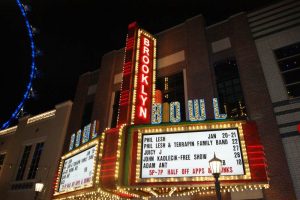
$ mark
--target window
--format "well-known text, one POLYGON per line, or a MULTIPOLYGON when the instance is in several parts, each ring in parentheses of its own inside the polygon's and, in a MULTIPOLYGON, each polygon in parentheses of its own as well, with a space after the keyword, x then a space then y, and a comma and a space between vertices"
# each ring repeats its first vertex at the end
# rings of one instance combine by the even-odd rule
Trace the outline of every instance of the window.
POLYGON ((1 171, 4 163, 5 155, 6 154, 0 154, 0 174, 1 176, 1 171))
POLYGON ((289 97, 292 98, 299 97, 300 95, 300 42, 275 50, 274 53, 285 84, 287 91, 289 97))
POLYGON ((22 180, 23 178, 27 163, 30 153, 32 145, 29 145, 25 146, 21 161, 20 162, 19 167, 17 173, 16 180, 22 180))
POLYGON ((217 88, 220 105, 221 112, 225 112, 228 117, 238 119, 243 119, 247 117, 246 108, 244 103, 244 99, 240 82, 238 68, 235 59, 229 57, 229 59, 218 62, 214 64, 214 68, 215 72, 217 88))
POLYGON ((114 100, 113 109, 112 117, 111 126, 112 128, 116 127, 117 123, 118 114, 119 104, 120 95, 120 91, 115 91, 115 96, 114 100))
POLYGON ((33 179, 35 178, 38 167, 39 162, 41 155, 41 154, 43 150, 44 143, 37 143, 35 149, 31 163, 27 179, 33 179))
POLYGON ((86 103, 85 106, 82 119, 81 127, 83 127, 91 122, 92 113, 93 109, 93 103, 95 102, 88 102, 90 103, 86 103))
POLYGON ((176 101, 180 102, 181 114, 181 121, 185 121, 186 120, 185 113, 185 105, 184 94, 184 90, 183 73, 181 72, 176 74, 158 78, 156 84, 157 89, 161 91, 162 93, 162 99, 163 103, 166 102, 170 103, 176 101))

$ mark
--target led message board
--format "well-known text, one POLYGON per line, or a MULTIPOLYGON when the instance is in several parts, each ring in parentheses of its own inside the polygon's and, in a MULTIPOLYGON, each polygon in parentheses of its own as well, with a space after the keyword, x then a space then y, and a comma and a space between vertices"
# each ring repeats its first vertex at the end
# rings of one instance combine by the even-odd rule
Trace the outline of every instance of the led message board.
POLYGON ((94 146, 90 148, 83 151, 64 160, 63 166, 60 179, 59 184, 58 192, 62 193, 79 189, 84 188, 90 186, 92 186, 93 182, 94 168, 95 163, 94 160, 96 156, 97 146, 94 146))
POLYGON ((209 168, 209 160, 213 158, 214 153, 223 160, 222 175, 243 175, 245 174, 242 156, 242 152, 237 129, 226 129, 222 130, 214 130, 190 132, 184 132, 160 134, 147 134, 142 136, 141 172, 141 178, 153 178, 176 177, 186 177, 207 176, 211 176, 211 172, 209 168))

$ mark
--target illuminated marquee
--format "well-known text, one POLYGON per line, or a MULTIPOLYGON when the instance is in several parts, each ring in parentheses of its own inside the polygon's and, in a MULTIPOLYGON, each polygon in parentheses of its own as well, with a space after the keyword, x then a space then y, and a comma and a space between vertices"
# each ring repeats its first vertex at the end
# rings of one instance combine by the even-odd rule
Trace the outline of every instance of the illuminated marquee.
POLYGON ((240 142, 238 129, 223 129, 221 130, 211 130, 187 132, 179 132, 159 134, 152 133, 142 134, 141 169, 141 178, 155 178, 178 177, 194 177, 211 176, 211 172, 208 161, 213 157, 214 153, 223 160, 222 169, 222 176, 244 175, 245 174, 242 150, 240 142))
POLYGON ((247 154, 245 144, 244 135, 241 123, 223 122, 211 124, 211 123, 206 124, 174 126, 169 126, 157 128, 152 127, 138 129, 138 135, 136 169, 135 182, 153 182, 154 184, 160 182, 168 182, 173 178, 182 183, 188 181, 204 181, 213 180, 209 166, 209 160, 213 157, 214 153, 223 160, 223 171, 221 180, 244 180, 251 179, 247 154))
POLYGON ((214 153, 223 160, 222 176, 220 178, 226 186, 241 184, 249 184, 249 187, 254 184, 260 183, 265 184, 267 181, 266 166, 263 149, 259 141, 259 137, 255 123, 243 121, 221 121, 217 122, 211 121, 196 123, 192 122, 179 124, 169 124, 141 126, 133 126, 129 131, 126 147, 124 154, 125 178, 124 184, 136 187, 150 185, 159 187, 166 185, 192 185, 204 187, 213 183, 214 179, 211 175, 209 164, 209 160, 213 157, 214 153))
MULTIPOLYGON (((223 162, 221 178, 222 182, 221 191, 226 192, 248 189, 269 188, 264 149, 259 140, 259 136, 255 122, 247 121, 232 121, 226 120, 227 116, 220 113, 217 98, 212 99, 215 121, 207 121, 204 99, 198 99, 188 100, 187 105, 188 122, 181 122, 180 103, 175 101, 170 103, 165 102, 163 108, 160 100, 155 105, 156 49, 156 39, 151 35, 138 27, 136 23, 132 23, 128 27, 123 68, 123 73, 120 96, 117 127, 108 129, 101 133, 101 142, 96 131, 96 123, 89 125, 71 136, 70 147, 72 151, 63 156, 58 173, 54 195, 56 199, 106 199, 133 198, 166 197, 177 195, 208 194, 214 192, 214 180, 209 167, 209 161, 215 153, 223 162), (67 186, 78 178, 75 173, 71 172, 72 177, 65 176, 69 171, 64 167, 70 162, 79 162, 89 149, 98 150, 99 145, 99 154, 95 157, 92 169, 92 181, 82 185, 78 181, 78 187, 67 186), (90 135, 97 137, 89 142, 90 135)), ((87 177, 83 172, 82 177, 87 177)))
POLYGON ((95 153, 98 146, 94 146, 84 151, 65 160, 64 160, 61 178, 58 191, 61 192, 65 192, 74 190, 76 188, 80 188, 92 185, 93 180, 94 162, 94 158, 96 157, 95 153))
POLYGON ((89 142, 70 152, 62 156, 58 172, 58 175, 55 186, 55 191, 54 196, 76 191, 82 189, 93 187, 96 179, 95 174, 97 167, 96 163, 98 159, 98 149, 99 139, 95 138, 89 142))

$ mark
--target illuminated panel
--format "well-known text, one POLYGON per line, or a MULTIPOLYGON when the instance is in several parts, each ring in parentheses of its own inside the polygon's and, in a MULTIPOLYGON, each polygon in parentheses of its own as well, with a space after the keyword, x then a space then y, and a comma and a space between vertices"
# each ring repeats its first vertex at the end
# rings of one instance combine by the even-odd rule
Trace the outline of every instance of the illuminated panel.
POLYGON ((91 186, 93 182, 94 160, 96 156, 95 154, 97 146, 95 146, 82 152, 69 158, 64 161, 64 165, 62 171, 59 187, 59 192, 65 192, 74 190, 89 186, 91 186))
POLYGON ((75 148, 76 146, 77 148, 80 144, 81 140, 81 135, 82 131, 80 130, 78 130, 76 134, 75 148))
MULTIPOLYGON (((252 176, 252 172, 256 174, 256 168, 250 168, 248 157, 248 151, 245 140, 243 126, 247 122, 241 121, 228 121, 226 122, 184 123, 175 125, 173 124, 156 125, 132 128, 130 130, 132 141, 132 150, 128 149, 128 153, 132 152, 132 157, 127 158, 132 160, 128 162, 128 182, 125 184, 134 185, 152 184, 156 185, 201 184, 209 184, 215 179, 209 173, 208 163, 215 151, 217 157, 223 160, 224 167, 220 180, 226 181, 227 185, 245 181, 266 181, 266 175, 259 175, 260 178, 252 176)), ((248 134, 251 138, 247 131, 247 140, 249 141, 248 134)), ((255 143, 259 144, 257 139, 255 143)), ((263 165, 261 169, 265 169, 263 165)))
POLYGON ((92 124, 91 133, 91 139, 93 139, 98 136, 99 124, 100 123, 96 120, 94 120, 92 124))
POLYGON ((91 123, 89 124, 84 127, 82 139, 82 144, 83 144, 89 141, 90 137, 90 135, 91 129, 90 131, 91 127, 91 123))
POLYGON ((72 133, 70 140, 69 151, 73 150, 75 141, 75 136, 76 138, 75 132, 73 135, 72 133))
POLYGON ((204 121, 206 118, 205 103, 204 99, 197 99, 193 100, 188 100, 188 106, 189 112, 188 110, 189 116, 189 120, 192 121, 204 121))
POLYGON ((59 165, 58 175, 55 186, 55 191, 54 196, 90 187, 92 187, 95 181, 95 177, 94 177, 98 152, 98 139, 95 139, 76 149, 64 155, 61 159, 60 166, 59 165))
POLYGON ((155 66, 156 60, 156 40, 153 36, 141 29, 138 29, 137 45, 136 50, 136 54, 134 73, 133 92, 131 112, 131 124, 151 124, 151 116, 152 106, 155 102, 155 76, 156 64, 155 66))
POLYGON ((218 99, 217 98, 213 98, 213 103, 214 113, 215 119, 225 119, 227 118, 227 114, 220 114, 218 102, 218 99))
POLYGON ((224 129, 222 130, 196 131, 197 132, 184 132, 160 134, 143 134, 142 139, 141 169, 141 178, 151 178, 174 177, 186 177, 211 176, 211 172, 209 168, 209 160, 213 158, 214 154, 218 157, 223 160, 222 175, 243 175, 245 174, 242 156, 241 146, 239 140, 238 129, 224 129))
POLYGON ((152 105, 152 114, 151 123, 154 124, 160 124, 162 121, 162 106, 159 102, 159 104, 156 103, 152 105))
POLYGON ((175 123, 177 123, 181 121, 180 105, 180 102, 176 102, 178 101, 174 102, 171 102, 170 105, 170 122, 175 123))

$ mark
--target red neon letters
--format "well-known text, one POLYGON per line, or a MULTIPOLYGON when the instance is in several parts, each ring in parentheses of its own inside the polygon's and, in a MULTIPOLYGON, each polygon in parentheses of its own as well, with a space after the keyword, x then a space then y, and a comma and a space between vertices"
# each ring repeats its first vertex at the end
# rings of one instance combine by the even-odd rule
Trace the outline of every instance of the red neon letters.
POLYGON ((138 106, 138 116, 143 118, 146 119, 147 117, 147 111, 146 103, 150 103, 148 102, 149 100, 148 94, 145 89, 145 88, 149 87, 149 66, 148 66, 150 62, 149 55, 149 49, 150 43, 149 39, 148 39, 144 37, 142 40, 142 47, 141 45, 142 51, 142 60, 141 58, 142 63, 140 85, 141 83, 141 89, 140 94, 139 96, 141 100, 141 104, 139 105, 138 106))
POLYGON ((146 124, 150 123, 151 114, 152 98, 152 92, 153 88, 152 84, 153 80, 152 81, 153 73, 153 62, 154 44, 153 40, 145 35, 144 36, 143 31, 140 36, 140 41, 138 49, 137 47, 138 55, 138 70, 137 74, 136 95, 134 120, 134 124, 146 124))

